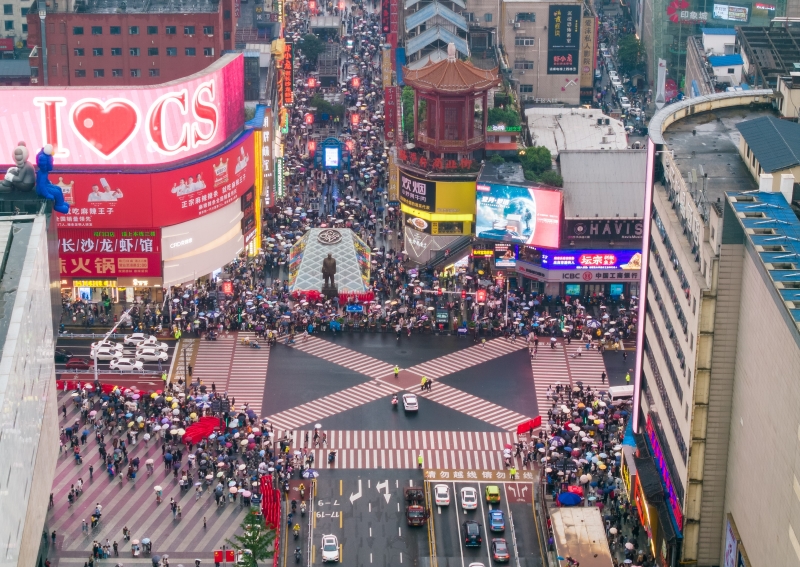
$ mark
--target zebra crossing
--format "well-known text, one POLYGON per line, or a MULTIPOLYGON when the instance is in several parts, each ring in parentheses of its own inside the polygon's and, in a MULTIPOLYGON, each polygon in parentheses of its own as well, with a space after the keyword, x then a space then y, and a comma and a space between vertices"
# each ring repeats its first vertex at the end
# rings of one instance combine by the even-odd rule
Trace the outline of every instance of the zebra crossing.
POLYGON ((509 339, 498 338, 479 345, 474 346, 413 366, 407 369, 411 372, 436 379, 477 365, 525 348, 525 341, 513 341, 509 339))
POLYGON ((274 427, 281 429, 291 429, 318 421, 322 419, 368 403, 396 392, 396 387, 376 380, 372 380, 292 408, 266 417, 274 427))
POLYGON ((544 422, 547 416, 547 410, 553 405, 547 398, 548 391, 559 383, 566 385, 569 380, 569 372, 566 361, 563 342, 556 342, 553 349, 550 344, 543 343, 538 347, 536 358, 531 357, 531 363, 538 410, 544 422))
POLYGON ((472 417, 478 419, 505 430, 516 431, 516 427, 529 419, 528 417, 457 389, 437 381, 432 386, 431 391, 414 392, 419 396, 438 403, 472 417))
POLYGON ((305 335, 296 339, 294 344, 290 345, 294 348, 372 378, 378 378, 392 373, 394 368, 392 364, 387 363, 338 345, 329 341, 312 336, 305 335))
POLYGON ((602 353, 595 349, 588 350, 582 348, 580 356, 573 357, 570 353, 566 360, 569 370, 570 382, 575 385, 580 381, 585 386, 591 386, 592 390, 600 390, 607 389, 608 383, 603 384, 601 378, 601 373, 605 372, 605 366, 602 353))
POLYGON ((260 415, 264 397, 270 350, 266 345, 256 349, 242 343, 242 339, 249 341, 257 339, 255 333, 249 332, 239 332, 234 343, 233 357, 229 372, 227 387, 228 396, 236 399, 238 408, 244 402, 248 403, 250 409, 260 415))
MULTIPOLYGON (((193 379, 201 379, 203 384, 210 388, 212 381, 220 392, 226 390, 236 340, 233 334, 224 335, 220 334, 216 341, 200 340, 193 370, 193 379)), ((183 361, 177 361, 182 365, 183 361)))

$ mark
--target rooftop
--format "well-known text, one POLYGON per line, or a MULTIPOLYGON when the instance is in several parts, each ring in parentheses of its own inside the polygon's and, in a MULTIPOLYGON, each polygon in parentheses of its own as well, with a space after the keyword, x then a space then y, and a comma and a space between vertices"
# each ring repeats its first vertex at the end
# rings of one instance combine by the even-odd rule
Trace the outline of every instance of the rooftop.
POLYGON ((30 77, 30 65, 27 59, 12 60, 10 59, 0 59, 0 78, 30 77))
MULTIPOLYGON (((170 13, 187 15, 197 13, 212 13, 218 11, 218 0, 74 0, 74 12, 89 14, 110 14, 129 13, 133 14, 144 13, 170 13)), ((72 3, 64 2, 65 7, 72 3)))
POLYGON ((800 125, 777 118, 773 115, 766 115, 737 124, 737 128, 742 135, 764 171, 770 173, 800 165, 800 125))
POLYGON ((719 67, 733 65, 743 65, 743 60, 741 54, 732 54, 728 55, 723 55, 709 56, 708 60, 712 67, 719 67))
POLYGON ((564 206, 564 218, 641 218, 643 214, 646 171, 646 150, 626 150, 613 151, 599 150, 568 150, 560 153, 561 171, 563 180, 564 206))
POLYGON ((499 84, 500 81, 497 68, 490 70, 479 69, 470 63, 459 59, 455 57, 455 47, 451 44, 448 49, 453 53, 449 53, 447 59, 430 64, 420 69, 404 68, 403 75, 405 84, 422 91, 431 91, 448 94, 458 94, 473 93, 487 90, 499 84))
POLYGON ((785 27, 778 25, 771 27, 743 26, 738 28, 738 39, 751 67, 750 73, 755 75, 756 85, 763 87, 775 87, 778 76, 785 75, 794 70, 794 62, 800 62, 800 29, 790 26, 785 27))
POLYGON ((735 28, 702 28, 702 33, 706 35, 718 35, 735 36, 736 32, 735 28))
POLYGON ((607 116, 597 109, 573 108, 537 108, 525 109, 526 120, 534 145, 547 147, 555 158, 562 150, 618 150, 627 149, 627 138, 623 123, 607 116), (603 125, 598 124, 599 119, 603 119, 603 125))

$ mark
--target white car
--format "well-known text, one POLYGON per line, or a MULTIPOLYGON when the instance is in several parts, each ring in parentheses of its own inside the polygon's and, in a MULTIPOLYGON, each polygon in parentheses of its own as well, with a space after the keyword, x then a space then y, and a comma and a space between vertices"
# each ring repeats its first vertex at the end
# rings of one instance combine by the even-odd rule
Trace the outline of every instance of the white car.
POLYGON ((150 336, 143 333, 134 333, 125 336, 123 341, 124 345, 129 346, 135 346, 147 340, 153 340, 156 338, 150 336))
POLYGON ((434 493, 435 501, 436 505, 441 506, 449 506, 450 502, 450 498, 449 487, 444 484, 438 484, 434 486, 434 493))
POLYGON ((615 80, 619 81, 619 77, 617 73, 614 71, 609 71, 609 77, 612 81, 615 80))
POLYGON ((338 541, 335 535, 323 535, 322 540, 322 562, 339 562, 339 548, 338 541))
POLYGON ((97 349, 92 349, 90 353, 90 358, 100 360, 111 360, 120 357, 122 353, 122 349, 119 349, 107 347, 101 347, 97 349))
POLYGON ((167 353, 151 347, 137 349, 135 359, 145 362, 166 362, 169 357, 167 353))
POLYGON ((612 79, 611 83, 614 88, 617 89, 622 89, 622 85, 620 81, 612 79))
POLYGON ((477 509, 478 503, 478 493, 474 488, 470 487, 465 487, 461 489, 461 502, 463 510, 472 510, 477 509))
POLYGON ((111 370, 126 371, 141 371, 143 368, 143 362, 129 358, 115 358, 110 361, 109 366, 111 370))
POLYGON ((407 412, 414 412, 418 411, 418 401, 416 395, 408 393, 403 394, 402 398, 404 410, 407 412))
POLYGON ((628 98, 624 96, 623 96, 621 97, 620 98, 620 105, 622 109, 627 110, 631 108, 631 104, 628 98))
POLYGON ((166 352, 169 350, 169 346, 167 343, 158 341, 155 336, 150 336, 149 338, 139 343, 136 347, 138 349, 147 348, 151 348, 162 351, 166 352))
POLYGON ((91 351, 99 347, 104 347, 114 349, 121 351, 123 350, 123 345, 120 343, 115 343, 111 341, 106 340, 102 340, 91 344, 91 351))

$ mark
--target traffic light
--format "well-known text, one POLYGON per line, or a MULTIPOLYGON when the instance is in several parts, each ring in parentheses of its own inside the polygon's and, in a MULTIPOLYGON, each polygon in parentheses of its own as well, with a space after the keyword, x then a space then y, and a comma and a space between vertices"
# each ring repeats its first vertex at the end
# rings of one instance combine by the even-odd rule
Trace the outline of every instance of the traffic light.
POLYGON ((482 289, 480 289, 476 291, 476 298, 477 302, 482 303, 486 302, 486 290, 482 289))
POLYGON ((461 296, 462 300, 465 299, 466 299, 467 295, 466 290, 461 290, 461 296))

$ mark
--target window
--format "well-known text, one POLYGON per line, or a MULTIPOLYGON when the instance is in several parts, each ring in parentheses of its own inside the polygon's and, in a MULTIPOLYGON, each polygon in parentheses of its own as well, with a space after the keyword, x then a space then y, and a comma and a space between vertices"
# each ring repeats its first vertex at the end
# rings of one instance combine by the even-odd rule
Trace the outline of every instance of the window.
POLYGON ((213 35, 214 31, 214 27, 212 26, 203 26, 203 33, 206 35, 213 35))
POLYGON ((66 34, 67 32, 66 22, 60 22, 59 29, 61 34, 66 34))
POLYGON ((520 85, 519 89, 521 93, 532 93, 533 91, 533 85, 531 84, 520 84, 520 85))
POLYGON ((103 48, 93 48, 93 56, 103 56, 103 48))
POLYGON ((94 69, 94 77, 97 78, 103 78, 104 76, 104 69, 94 69))
POLYGON ((195 56, 196 54, 196 48, 192 47, 189 47, 185 48, 185 55, 188 56, 195 56))
POLYGON ((22 31, 23 33, 27 33, 28 31, 28 25, 27 23, 23 23, 22 26, 22 31))
POLYGON ((727 74, 732 75, 735 73, 735 69, 733 68, 728 68, 727 70, 727 74))
POLYGON ((66 66, 62 66, 62 77, 68 77, 69 75, 69 68, 66 66))
POLYGON ((147 26, 147 35, 157 35, 158 33, 158 26, 147 26))
POLYGON ((213 57, 214 53, 214 48, 210 47, 205 47, 204 50, 204 56, 209 57, 213 57))
POLYGON ((474 22, 474 13, 472 12, 463 12, 462 14, 467 22, 474 22))
POLYGON ((536 22, 536 14, 531 12, 520 12, 522 13, 517 13, 516 18, 516 22, 536 22))
POLYGON ((133 56, 138 57, 140 54, 140 48, 130 48, 129 51, 130 56, 133 56))
POLYGON ((58 46, 55 44, 51 44, 47 52, 48 55, 55 55, 58 53, 57 48, 58 46))
POLYGON ((223 33, 223 39, 225 40, 229 40, 231 39, 231 35, 229 31, 228 33, 227 31, 223 33))
POLYGON ((3 11, 4 15, 13 15, 13 5, 11 4, 4 4, 3 7, 3 11))
POLYGON ((166 50, 166 55, 170 57, 178 56, 177 55, 177 48, 175 47, 167 47, 166 50))
POLYGON ((491 13, 486 13, 484 16, 484 21, 488 23, 491 22, 492 22, 493 14, 491 13))
POLYGON ((534 46, 534 41, 535 41, 533 37, 515 37, 515 46, 534 46))
MULTIPOLYGON (((21 7, 21 16, 26 17, 29 11, 29 8, 27 8, 23 7, 22 9, 21 7)), ((65 32, 60 32, 63 33, 65 32)))
POLYGON ((78 78, 84 78, 86 75, 86 73, 85 69, 76 69, 75 72, 75 77, 78 78))
POLYGON ((195 26, 184 26, 184 35, 194 35, 195 33, 195 26))
POLYGON ((153 68, 149 69, 149 76, 152 77, 156 77, 160 76, 160 69, 156 68, 153 68))
POLYGON ((121 56, 122 54, 122 48, 111 48, 111 56, 121 56))
POLYGON ((121 35, 121 26, 110 26, 110 35, 121 35))
POLYGON ((83 57, 85 52, 84 48, 74 48, 74 56, 77 57, 83 57))
POLYGON ((140 69, 131 69, 130 71, 131 77, 136 78, 141 77, 141 74, 140 69))
POLYGON ((121 69, 112 69, 112 77, 122 77, 123 75, 123 70, 121 69))
POLYGON ((4 23, 4 27, 6 31, 12 31, 14 28, 14 21, 12 20, 6 20, 4 23))
MULTIPOLYGON (((223 13, 223 18, 226 20, 230 20, 231 18, 231 11, 229 10, 224 10, 223 13)), ((226 33, 228 33, 227 31, 226 33)))
POLYGON ((534 69, 534 62, 525 60, 515 60, 514 67, 515 71, 516 70, 534 69))
POLYGON ((67 54, 67 45, 65 44, 61 44, 61 54, 62 56, 66 56, 67 54))
POLYGON ((177 31, 177 30, 176 26, 167 26, 166 25, 165 30, 166 35, 176 35, 177 31))
POLYGON ((72 35, 82 35, 84 34, 84 30, 83 27, 73 27, 72 33, 74 34, 72 35))
POLYGON ((38 67, 31 67, 31 75, 29 75, 33 78, 38 78, 39 74, 39 70, 38 67))
POLYGON ((102 35, 102 26, 92 26, 91 29, 91 34, 94 35, 102 35))
POLYGON ((130 26, 129 29, 129 35, 139 35, 139 27, 137 26, 130 26))
POLYGON ((148 56, 158 56, 159 54, 159 49, 156 47, 150 47, 152 48, 148 48, 148 56))
POLYGON ((50 74, 55 77, 56 76, 58 76, 58 65, 52 65, 51 68, 50 74))

